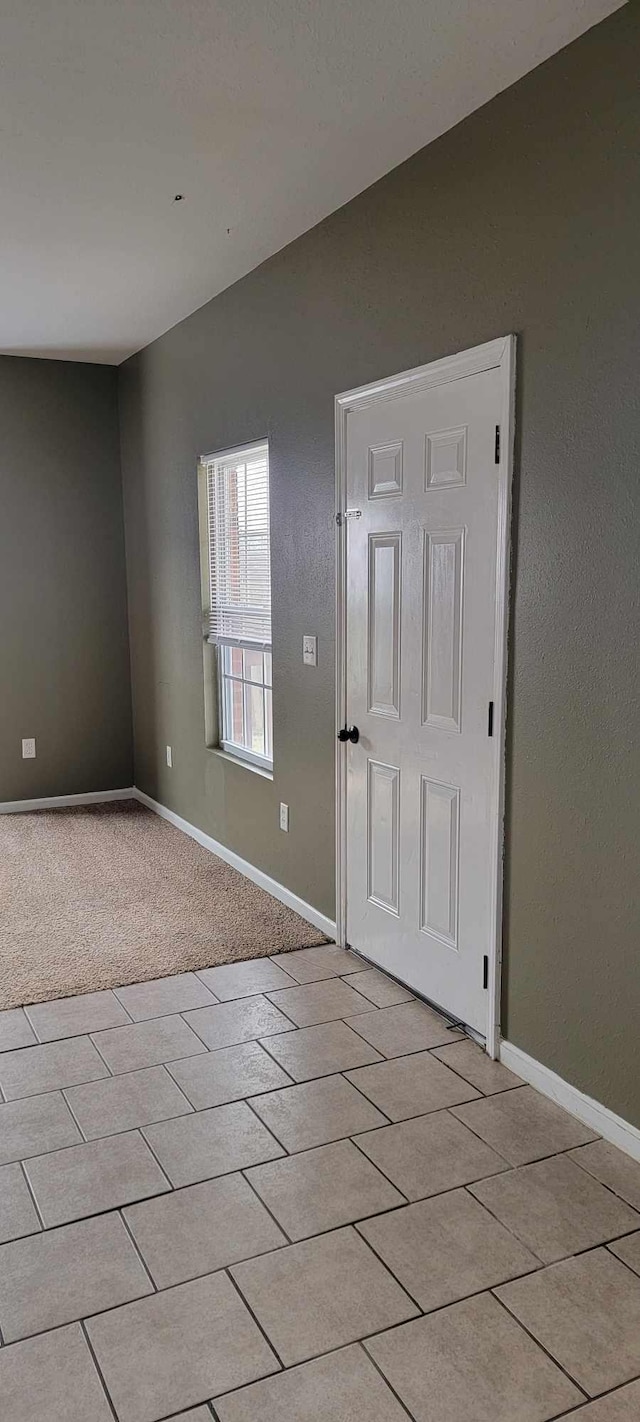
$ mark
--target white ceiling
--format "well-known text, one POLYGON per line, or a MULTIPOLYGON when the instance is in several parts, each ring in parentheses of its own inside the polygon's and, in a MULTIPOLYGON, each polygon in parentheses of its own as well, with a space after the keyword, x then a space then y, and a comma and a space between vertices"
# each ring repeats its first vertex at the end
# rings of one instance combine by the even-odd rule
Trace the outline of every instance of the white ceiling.
POLYGON ((139 349, 619 6, 624 0, 1 0, 0 22, 0 351, 115 363, 139 349))

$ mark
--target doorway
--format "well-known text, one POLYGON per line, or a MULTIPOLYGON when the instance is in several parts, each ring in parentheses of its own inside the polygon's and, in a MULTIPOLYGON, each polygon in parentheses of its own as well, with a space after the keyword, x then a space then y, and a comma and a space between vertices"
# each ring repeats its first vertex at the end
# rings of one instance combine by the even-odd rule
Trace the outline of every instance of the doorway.
POLYGON ((338 527, 337 814, 339 942, 346 943, 471 1030, 495 1056, 499 1036, 506 649, 515 339, 512 335, 336 398, 337 523, 338 527))

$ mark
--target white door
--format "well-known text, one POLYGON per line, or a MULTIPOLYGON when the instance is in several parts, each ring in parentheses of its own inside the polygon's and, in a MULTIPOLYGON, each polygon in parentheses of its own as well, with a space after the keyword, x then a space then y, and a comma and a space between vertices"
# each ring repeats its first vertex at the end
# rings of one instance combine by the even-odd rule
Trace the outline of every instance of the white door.
POLYGON ((360 739, 343 745, 343 862, 347 941, 364 955, 484 1036, 491 1021, 488 993, 495 985, 501 822, 502 696, 508 488, 507 457, 511 339, 483 348, 490 367, 464 374, 479 363, 475 352, 340 400, 345 594, 342 709, 347 727, 357 726, 360 739))

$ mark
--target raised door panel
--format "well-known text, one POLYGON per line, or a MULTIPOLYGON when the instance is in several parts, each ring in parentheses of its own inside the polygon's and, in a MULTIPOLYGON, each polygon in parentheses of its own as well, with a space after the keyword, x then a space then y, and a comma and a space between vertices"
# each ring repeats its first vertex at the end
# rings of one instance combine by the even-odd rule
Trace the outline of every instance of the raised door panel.
POLYGON ((399 719, 400 714, 401 562, 401 533, 382 534, 376 533, 369 536, 368 557, 368 710, 375 714, 399 719))
POLYGON ((423 613, 423 675, 422 720, 425 725, 457 733, 461 731, 462 629, 465 535, 462 529, 444 531, 425 531, 424 540, 423 613))
POLYGON ((434 432, 426 435, 425 444, 425 484, 427 490, 438 488, 449 488, 463 486, 466 482, 467 458, 467 425, 459 428, 434 432))
POLYGON ((396 495, 402 492, 403 484, 403 441, 396 441, 369 447, 368 454, 368 495, 370 499, 378 499, 396 495))
POLYGON ((368 764, 367 807, 367 835, 368 897, 370 901, 395 914, 399 915, 399 843, 400 821, 400 773, 399 768, 370 760, 368 764))
POLYGON ((420 852, 421 874, 421 929, 455 949, 458 941, 460 809, 460 793, 459 788, 439 783, 421 776, 421 837, 420 852))

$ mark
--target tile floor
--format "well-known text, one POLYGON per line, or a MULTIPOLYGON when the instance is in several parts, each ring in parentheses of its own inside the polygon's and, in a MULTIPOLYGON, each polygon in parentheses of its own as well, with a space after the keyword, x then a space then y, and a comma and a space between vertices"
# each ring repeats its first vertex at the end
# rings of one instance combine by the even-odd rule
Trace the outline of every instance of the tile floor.
POLYGON ((636 1422, 640 1415, 640 1167, 484 1055, 411 994, 351 954, 326 946, 0 1014, 0 1419, 11 1422, 358 1422, 552 1422, 636 1422))

